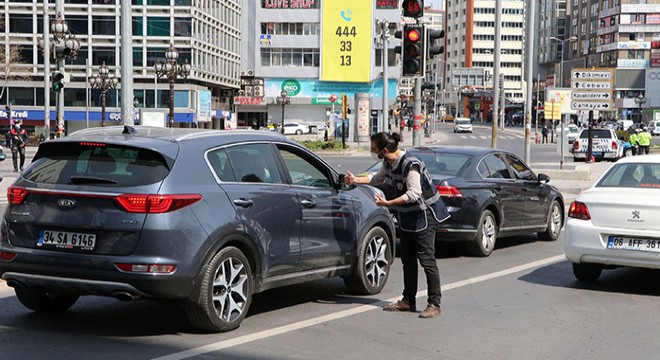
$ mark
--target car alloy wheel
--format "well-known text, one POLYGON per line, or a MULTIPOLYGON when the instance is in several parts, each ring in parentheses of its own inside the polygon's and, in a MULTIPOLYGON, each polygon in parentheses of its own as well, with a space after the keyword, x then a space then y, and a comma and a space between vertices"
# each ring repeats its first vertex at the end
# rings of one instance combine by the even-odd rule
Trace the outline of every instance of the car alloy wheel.
POLYGON ((252 299, 253 279, 248 260, 240 250, 234 247, 227 247, 218 252, 208 264, 207 268, 203 275, 200 291, 200 295, 197 304, 186 307, 186 313, 190 322, 195 326, 202 329, 214 331, 229 331, 238 327, 247 313, 252 299))
POLYGON ((387 281, 392 260, 392 253, 389 236, 381 227, 374 227, 364 236, 360 246, 357 262, 354 273, 350 276, 344 278, 345 284, 350 291, 359 294, 375 294, 381 291, 387 281))
POLYGON ((553 241, 558 238, 562 228, 563 224, 563 213, 558 201, 554 200, 550 207, 550 211, 548 216, 547 227, 545 232, 541 232, 537 234, 540 239, 553 241))
POLYGON ((296 130, 295 133, 297 135, 301 135, 303 133, 302 130, 296 130))
POLYGON ((488 257, 492 252, 496 243, 497 231, 497 223, 493 214, 490 210, 484 210, 480 218, 478 227, 476 237, 472 242, 468 243, 468 250, 471 254, 482 257, 488 257))

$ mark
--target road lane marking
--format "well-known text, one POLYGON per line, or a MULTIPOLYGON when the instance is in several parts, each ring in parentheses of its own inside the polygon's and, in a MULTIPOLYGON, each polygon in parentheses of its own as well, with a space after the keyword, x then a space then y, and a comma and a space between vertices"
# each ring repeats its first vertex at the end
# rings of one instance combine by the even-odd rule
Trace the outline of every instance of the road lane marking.
MULTIPOLYGON (((302 329, 377 309, 381 309, 381 306, 367 305, 363 305, 357 307, 318 317, 301 321, 267 330, 230 339, 221 341, 203 346, 155 358, 152 360, 179 360, 201 355, 233 347, 302 329)), ((515 273, 542 266, 548 265, 566 260, 563 254, 512 267, 504 270, 451 283, 442 286, 442 290, 446 291, 509 275, 515 273)), ((426 296, 426 289, 419 291, 416 296, 419 297, 426 296)), ((382 301, 386 302, 393 302, 399 300, 400 296, 388 299, 382 301)))

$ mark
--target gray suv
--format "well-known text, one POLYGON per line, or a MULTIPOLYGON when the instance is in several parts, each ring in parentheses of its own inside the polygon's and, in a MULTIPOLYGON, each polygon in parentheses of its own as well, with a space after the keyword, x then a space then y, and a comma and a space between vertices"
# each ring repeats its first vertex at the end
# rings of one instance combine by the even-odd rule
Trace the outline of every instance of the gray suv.
POLYGON ((238 327, 248 310, 253 294, 272 288, 326 277, 341 276, 350 291, 360 294, 374 294, 381 291, 387 280, 393 256, 392 242, 394 229, 389 211, 374 204, 375 187, 343 185, 343 177, 314 153, 280 135, 268 132, 128 127, 89 128, 63 138, 41 144, 31 164, 8 190, 8 205, 2 225, 0 244, 0 273, 25 307, 38 312, 58 312, 70 308, 81 295, 113 296, 123 301, 144 298, 173 299, 181 303, 190 322, 198 328, 213 331, 226 331, 238 327))

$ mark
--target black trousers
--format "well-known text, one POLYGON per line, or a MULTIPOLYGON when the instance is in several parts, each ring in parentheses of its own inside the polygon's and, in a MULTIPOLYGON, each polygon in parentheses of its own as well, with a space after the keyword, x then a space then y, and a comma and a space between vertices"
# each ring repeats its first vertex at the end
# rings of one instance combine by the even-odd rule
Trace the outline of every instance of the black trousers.
POLYGON ((441 299, 441 294, 440 277, 435 256, 435 237, 438 224, 435 219, 431 211, 427 210, 426 213, 428 226, 425 230, 418 232, 413 232, 401 231, 401 259, 403 266, 404 283, 403 298, 408 304, 414 305, 416 302, 416 295, 418 287, 418 260, 425 273, 426 277, 428 298, 427 303, 435 305, 440 305, 441 299))
POLYGON ((16 171, 19 169, 18 159, 20 156, 20 168, 22 171, 25 161, 25 148, 23 147, 12 147, 11 149, 13 166, 16 171))

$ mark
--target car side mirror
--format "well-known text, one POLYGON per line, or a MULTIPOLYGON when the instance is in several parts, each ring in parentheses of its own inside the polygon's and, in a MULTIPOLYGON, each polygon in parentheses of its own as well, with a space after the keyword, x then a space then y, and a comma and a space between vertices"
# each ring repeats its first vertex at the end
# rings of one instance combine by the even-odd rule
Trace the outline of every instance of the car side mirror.
POLYGON ((538 174, 537 178, 539 182, 544 183, 548 183, 550 181, 550 177, 548 175, 544 174, 538 174))
POLYGON ((335 185, 335 189, 340 190, 349 190, 355 188, 357 185, 354 184, 350 185, 345 184, 345 180, 346 176, 345 174, 339 174, 337 178, 337 181, 335 185))

